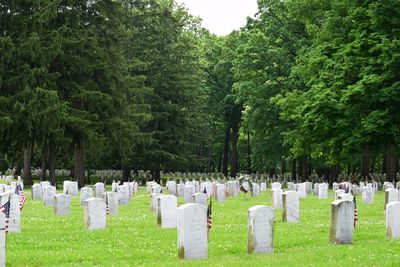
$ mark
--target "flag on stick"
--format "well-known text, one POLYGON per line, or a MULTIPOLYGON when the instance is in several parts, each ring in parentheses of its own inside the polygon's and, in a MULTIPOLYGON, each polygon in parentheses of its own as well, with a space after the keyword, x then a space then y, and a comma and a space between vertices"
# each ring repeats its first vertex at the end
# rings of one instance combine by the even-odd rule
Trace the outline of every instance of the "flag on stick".
POLYGON ((0 207, 0 212, 4 213, 5 215, 5 230, 7 234, 8 231, 9 216, 10 212, 10 201, 8 200, 4 205, 0 207))

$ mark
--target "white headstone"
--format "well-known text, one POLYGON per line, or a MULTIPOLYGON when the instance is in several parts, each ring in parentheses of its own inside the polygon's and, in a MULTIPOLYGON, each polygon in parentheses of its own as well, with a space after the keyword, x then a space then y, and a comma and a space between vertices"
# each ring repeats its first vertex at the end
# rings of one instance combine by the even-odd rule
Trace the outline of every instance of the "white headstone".
POLYGON ((35 200, 42 200, 43 198, 43 194, 42 190, 43 190, 40 184, 34 184, 32 187, 32 199, 35 200))
POLYGON ((331 217, 330 238, 330 242, 334 244, 352 244, 353 237, 354 223, 354 203, 350 201, 344 200, 335 200, 331 205, 331 217))
POLYGON ((207 205, 207 194, 203 193, 197 193, 193 194, 193 203, 201 204, 206 205, 207 205))
POLYGON ((374 198, 374 190, 372 186, 367 186, 362 189, 362 201, 363 203, 368 205, 373 204, 374 198))
POLYGON ((184 259, 206 259, 208 255, 207 222, 207 209, 204 205, 191 203, 189 204, 184 204, 178 208, 178 222, 177 226, 178 234, 178 252, 179 258, 184 259))
POLYGON ((301 184, 297 184, 297 190, 299 193, 299 197, 303 199, 307 197, 306 184, 304 183, 299 183, 301 184))
POLYGON ((106 192, 106 204, 110 215, 118 215, 119 211, 119 204, 118 193, 114 192, 106 192))
POLYGON ((158 225, 162 228, 176 228, 177 224, 177 215, 178 211, 177 204, 177 197, 173 195, 162 195, 158 197, 158 214, 157 219, 158 225))
POLYGON ((288 182, 287 187, 289 192, 290 191, 296 191, 296 185, 292 182, 288 182))
POLYGON ((178 190, 177 191, 177 196, 180 197, 184 197, 185 195, 185 184, 181 183, 180 182, 177 186, 178 190))
POLYGON ((398 201, 399 199, 399 194, 397 189, 390 188, 385 191, 385 210, 387 204, 394 201, 398 201))
POLYGON ((387 239, 399 239, 400 237, 400 203, 399 201, 395 201, 387 204, 386 209, 386 235, 387 239))
POLYGON ((345 190, 341 189, 336 189, 338 190, 335 190, 334 196, 334 200, 340 199, 337 197, 342 194, 345 194, 345 190))
POLYGON ((274 189, 281 189, 282 185, 281 187, 281 183, 277 182, 273 182, 271 185, 271 188, 274 189))
POLYGON ((69 194, 70 187, 69 189, 69 187, 70 181, 66 180, 64 181, 63 182, 63 193, 65 194, 69 194))
POLYGON ((192 203, 193 199, 193 194, 195 193, 195 189, 194 185, 190 184, 189 184, 185 186, 184 199, 185 197, 185 203, 192 203))
POLYGON ((119 205, 127 205, 129 202, 129 189, 128 185, 120 185, 122 186, 118 186, 118 201, 119 205))
POLYGON ((43 188, 43 201, 45 206, 53 206, 54 204, 54 196, 56 193, 56 187, 52 186, 47 186, 43 188))
POLYGON ((168 193, 172 195, 176 195, 176 182, 174 181, 168 181, 166 185, 168 193))
POLYGON ((88 230, 93 230, 102 229, 106 228, 106 205, 105 201, 101 198, 90 198, 85 201, 84 220, 85 224, 85 228, 88 230))
POLYGON ((82 187, 81 190, 80 201, 80 205, 83 206, 84 206, 84 204, 85 200, 86 200, 93 197, 93 189, 88 187, 82 187))
POLYGON ((314 183, 314 195, 319 196, 319 183, 314 183))
POLYGON ((285 222, 298 222, 300 218, 299 193, 300 192, 292 191, 287 191, 283 193, 283 207, 282 220, 285 222))
POLYGON ((324 183, 320 183, 322 184, 319 184, 319 196, 318 194, 319 199, 327 199, 328 197, 328 184, 324 183))
POLYGON ((104 191, 105 193, 105 187, 104 183, 99 182, 94 185, 95 189, 95 198, 102 198, 103 196, 104 191))
POLYGON ((272 203, 272 207, 276 209, 282 209, 283 205, 282 200, 282 189, 273 189, 271 190, 272 198, 271 196, 272 203))
POLYGON ((150 208, 153 213, 158 214, 158 197, 162 194, 158 193, 152 193, 150 196, 150 208))
POLYGON ((112 184, 112 192, 118 192, 118 188, 119 184, 120 183, 114 182, 112 184))
POLYGON ((274 210, 273 208, 261 205, 258 205, 253 207, 248 210, 248 253, 252 254, 255 253, 273 253, 274 247, 273 248, 274 232, 274 210))
POLYGON ((69 215, 70 213, 70 195, 62 194, 56 194, 54 197, 54 213, 57 215, 69 215))
POLYGON ((219 202, 225 202, 226 198, 225 193, 225 185, 223 184, 217 184, 216 187, 216 201, 219 202))
POLYGON ((69 184, 69 189, 68 194, 72 196, 77 196, 78 194, 78 183, 75 181, 71 181, 69 184))
POLYGON ((5 266, 6 258, 6 241, 5 222, 5 214, 1 212, 0 213, 0 267, 4 267, 5 266))
POLYGON ((264 182, 262 182, 260 187, 260 191, 262 192, 266 192, 267 188, 267 184, 264 182))
POLYGON ((354 196, 350 193, 342 193, 344 194, 339 194, 338 197, 338 199, 343 200, 347 200, 353 202, 354 198, 354 196))
POLYGON ((260 188, 259 184, 255 183, 251 184, 253 185, 253 189, 252 194, 253 197, 257 197, 260 196, 260 188))
POLYGON ((21 221, 20 202, 20 196, 17 194, 11 193, 9 194, 10 204, 10 211, 9 218, 8 231, 11 232, 17 233, 21 232, 21 221))

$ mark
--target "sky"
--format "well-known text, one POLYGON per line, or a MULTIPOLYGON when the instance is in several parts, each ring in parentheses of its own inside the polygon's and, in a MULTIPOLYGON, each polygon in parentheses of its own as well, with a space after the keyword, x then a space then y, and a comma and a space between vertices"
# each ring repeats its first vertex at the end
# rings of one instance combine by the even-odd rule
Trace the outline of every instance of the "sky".
POLYGON ((178 3, 183 3, 192 15, 201 17, 203 21, 202 26, 208 29, 213 33, 219 35, 227 35, 233 30, 240 28, 246 24, 246 17, 250 16, 251 18, 257 11, 257 0, 177 0, 178 3))

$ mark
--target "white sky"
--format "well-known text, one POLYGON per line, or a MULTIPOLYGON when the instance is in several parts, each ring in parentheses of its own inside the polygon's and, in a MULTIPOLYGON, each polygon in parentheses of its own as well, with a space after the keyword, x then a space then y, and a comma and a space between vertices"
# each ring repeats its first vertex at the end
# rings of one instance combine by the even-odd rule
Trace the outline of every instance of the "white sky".
POLYGON ((188 8, 191 14, 201 17, 203 21, 202 26, 208 29, 213 33, 219 35, 228 35, 233 29, 238 29, 246 24, 246 17, 250 16, 251 18, 257 11, 257 0, 177 0, 178 3, 184 3, 185 7, 188 8))

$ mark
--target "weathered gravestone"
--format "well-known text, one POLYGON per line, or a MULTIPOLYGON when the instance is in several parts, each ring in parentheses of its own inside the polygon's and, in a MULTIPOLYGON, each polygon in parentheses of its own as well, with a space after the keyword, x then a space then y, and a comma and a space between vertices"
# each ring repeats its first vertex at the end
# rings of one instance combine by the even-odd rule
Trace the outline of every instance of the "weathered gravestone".
POLYGON ((259 197, 260 195, 260 188, 259 184, 255 183, 252 184, 253 188, 252 195, 254 197, 259 197))
POLYGON ((54 196, 56 193, 56 187, 52 186, 47 186, 43 188, 43 201, 45 206, 53 206, 54 204, 54 196))
POLYGON ((65 194, 69 194, 70 187, 69 189, 69 187, 70 181, 66 180, 64 181, 63 182, 63 193, 65 194))
POLYGON ((216 187, 216 201, 219 202, 225 202, 226 199, 225 194, 225 185, 223 184, 217 184, 216 187))
POLYGON ((185 195, 185 184, 181 183, 180 182, 177 186, 178 190, 177 188, 177 197, 184 197, 185 195))
POLYGON ((386 210, 386 205, 391 202, 396 201, 400 200, 399 199, 399 194, 397 189, 390 188, 385 191, 385 208, 386 210))
POLYGON ((267 186, 266 182, 261 182, 260 191, 262 192, 266 192, 267 190, 267 186))
POLYGON ((290 191, 296 191, 296 184, 292 182, 288 182, 287 187, 289 192, 290 191))
POLYGON ((150 208, 153 213, 158 214, 158 197, 162 194, 158 193, 154 193, 150 194, 150 208))
POLYGON ((317 196, 319 195, 319 183, 314 183, 314 195, 317 196))
POLYGON ((114 181, 112 183, 112 192, 118 192, 118 189, 119 183, 118 183, 114 181))
POLYGON ((158 197, 158 210, 157 221, 158 225, 162 228, 175 228, 177 225, 177 215, 178 211, 177 204, 177 197, 172 195, 162 195, 158 197))
POLYGON ((88 199, 93 197, 93 189, 88 187, 82 187, 81 190, 80 201, 80 205, 83 206, 84 206, 84 202, 88 199))
POLYGON ((111 215, 118 215, 119 211, 119 200, 118 193, 114 192, 108 192, 104 193, 105 196, 106 206, 108 210, 108 214, 111 215))
POLYGON ((307 197, 306 184, 304 183, 299 183, 301 184, 297 184, 297 190, 299 194, 299 197, 303 199, 307 197))
POLYGON ((300 218, 299 197, 299 193, 295 191, 287 191, 283 193, 283 209, 282 218, 283 222, 298 222, 300 218))
POLYGON ((273 208, 261 205, 258 205, 253 207, 248 210, 248 253, 252 254, 255 253, 273 253, 274 225, 274 210, 273 208))
POLYGON ((6 218, 4 213, 0 212, 0 267, 4 267, 5 266, 6 258, 6 239, 5 222, 6 218))
POLYGON ((310 193, 312 193, 313 189, 312 186, 314 185, 310 182, 305 182, 305 185, 307 194, 310 193))
POLYGON ((20 196, 17 194, 11 193, 9 194, 10 206, 9 220, 8 227, 8 232, 12 232, 17 233, 21 232, 21 221, 20 202, 20 196))
POLYGON ((282 201, 282 189, 273 189, 271 190, 272 198, 271 196, 272 203, 272 207, 276 209, 282 209, 283 206, 282 201))
POLYGON ((106 228, 106 205, 105 201, 101 198, 90 198, 85 201, 84 219, 85 225, 85 229, 89 230, 93 230, 102 229, 106 228))
POLYGON ((56 194, 54 197, 54 211, 55 215, 69 215, 70 213, 70 195, 64 194, 56 194))
POLYGON ((189 204, 184 204, 178 208, 178 221, 177 225, 178 235, 178 252, 179 258, 184 259, 206 259, 208 256, 208 249, 207 226, 207 209, 204 205, 191 203, 189 204))
POLYGON ((95 198, 102 198, 103 194, 105 191, 105 187, 104 183, 99 182, 94 185, 95 188, 94 192, 95 190, 95 198))
POLYGON ((162 193, 162 186, 156 183, 152 185, 151 189, 151 193, 162 193))
POLYGON ((75 181, 71 181, 69 184, 69 189, 68 194, 72 196, 77 196, 78 194, 78 183, 75 181))
POLYGON ((330 238, 330 242, 334 244, 352 244, 353 239, 354 221, 354 203, 350 201, 344 200, 335 200, 331 205, 331 217, 330 238))
POLYGON ((129 202, 129 189, 128 185, 120 185, 122 186, 118 186, 118 201, 119 205, 127 205, 129 202))
POLYGON ((368 205, 373 204, 374 198, 374 192, 375 194, 373 187, 369 185, 368 185, 362 189, 362 201, 363 203, 368 205))
POLYGON ((40 184, 34 184, 32 187, 32 199, 35 200, 42 200, 43 198, 43 194, 42 190, 43 190, 40 184))
POLYGON ((236 182, 234 181, 228 181, 227 184, 227 191, 229 196, 236 196, 237 194, 236 186, 236 182))
POLYGON ((345 194, 345 190, 341 189, 338 189, 333 192, 335 192, 334 195, 334 200, 338 200, 339 199, 338 196, 342 194, 345 194))
POLYGON ((201 204, 206 205, 207 205, 207 194, 203 193, 197 193, 193 194, 193 203, 201 204))
POLYGON ((166 185, 167 191, 168 193, 172 195, 176 195, 176 182, 174 181, 168 181, 166 185))
POLYGON ((319 188, 318 193, 319 193, 318 198, 321 199, 327 199, 328 197, 328 184, 324 183, 320 183, 322 184, 319 184, 319 188))
POLYGON ((271 188, 274 189, 281 189, 282 188, 281 183, 277 182, 273 182, 272 184, 271 182, 271 188))
POLYGON ((191 184, 187 184, 186 186, 185 184, 185 190, 184 195, 185 203, 192 203, 193 199, 193 195, 195 192, 195 186, 191 184))
POLYGON ((400 237, 400 202, 398 201, 394 201, 389 203, 388 203, 386 207, 386 235, 387 239, 399 239, 400 237))

